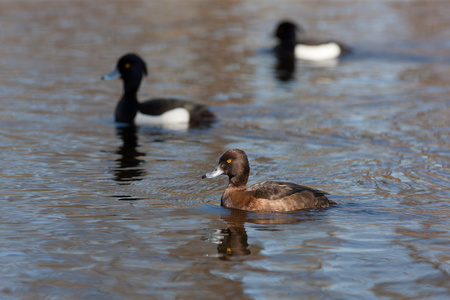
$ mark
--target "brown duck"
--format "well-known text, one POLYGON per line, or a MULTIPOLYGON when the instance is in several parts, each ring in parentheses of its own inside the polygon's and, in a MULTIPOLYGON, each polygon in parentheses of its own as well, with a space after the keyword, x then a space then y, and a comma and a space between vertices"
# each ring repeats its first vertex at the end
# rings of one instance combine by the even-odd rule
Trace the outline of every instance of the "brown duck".
POLYGON ((221 206, 248 211, 268 211, 285 212, 303 209, 320 208, 328 207, 336 203, 330 200, 326 196, 327 193, 319 190, 289 182, 275 181, 266 181, 247 187, 250 168, 247 156, 244 151, 237 149, 231 149, 222 154, 216 167, 211 171, 203 175, 202 178, 214 178, 220 175, 227 175, 229 178, 229 183, 221 199, 221 206))

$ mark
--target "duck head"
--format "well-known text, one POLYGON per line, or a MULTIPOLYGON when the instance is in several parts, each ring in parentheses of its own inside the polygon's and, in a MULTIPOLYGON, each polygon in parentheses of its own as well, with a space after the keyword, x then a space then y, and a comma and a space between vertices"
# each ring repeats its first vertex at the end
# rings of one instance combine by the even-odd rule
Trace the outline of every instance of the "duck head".
POLYGON ((125 92, 137 92, 141 82, 143 76, 147 74, 147 67, 145 62, 138 55, 134 54, 126 54, 120 58, 115 69, 110 73, 102 77, 103 80, 111 80, 117 78, 121 78, 124 83, 125 92))
POLYGON ((304 32, 303 28, 299 26, 293 22, 289 21, 283 21, 278 24, 275 32, 275 36, 280 42, 280 44, 290 45, 294 45, 299 42, 300 38, 300 37, 304 32))
POLYGON ((245 186, 248 180, 250 169, 248 160, 247 156, 243 150, 237 149, 231 149, 222 154, 217 165, 214 169, 209 172, 204 174, 201 178, 214 178, 220 175, 227 175, 229 178, 229 184, 236 186, 245 186))

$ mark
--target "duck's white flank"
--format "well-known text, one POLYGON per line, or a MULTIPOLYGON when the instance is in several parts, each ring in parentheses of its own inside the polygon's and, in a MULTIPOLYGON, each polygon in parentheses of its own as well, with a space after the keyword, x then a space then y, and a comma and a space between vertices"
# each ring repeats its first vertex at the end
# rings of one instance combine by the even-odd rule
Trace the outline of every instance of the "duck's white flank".
POLYGON ((170 125, 179 124, 185 124, 189 123, 190 116, 188 111, 186 109, 179 107, 181 108, 176 108, 168 111, 159 116, 155 116, 144 114, 138 112, 135 118, 135 124, 158 126, 170 125))
POLYGON ((295 47, 295 56, 300 59, 314 61, 328 60, 337 58, 341 54, 341 50, 338 44, 333 42, 317 45, 308 45, 300 44, 295 47))

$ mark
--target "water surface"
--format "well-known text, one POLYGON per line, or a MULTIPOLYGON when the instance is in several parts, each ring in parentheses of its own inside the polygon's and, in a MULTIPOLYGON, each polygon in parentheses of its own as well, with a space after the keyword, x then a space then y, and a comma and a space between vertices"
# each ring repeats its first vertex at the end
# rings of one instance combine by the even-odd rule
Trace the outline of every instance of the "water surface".
POLYGON ((373 3, 352 1, 208 1, 0 1, 1 170, 0 215, 0 299, 122 299, 163 298, 314 299, 446 299, 450 294, 450 174, 449 93, 450 68, 449 3, 438 1, 378 1, 373 3), (233 211, 220 207, 220 197, 226 185, 226 178, 202 181, 200 176, 215 165, 220 154, 231 147, 246 150, 251 164, 251 183, 271 179, 295 181, 327 191, 338 205, 329 209, 279 214, 258 214, 233 211), (211 127, 184 131, 141 127, 124 129, 113 124, 112 114, 122 89, 120 81, 101 82, 100 77, 112 70, 118 58, 126 52, 138 52, 147 62, 149 73, 139 93, 141 99, 159 96, 177 96, 207 104, 221 119, 211 127), (281 65, 271 54, 272 34, 276 21, 286 18, 297 20, 311 34, 327 38, 336 37, 352 47, 355 53, 341 60, 325 64, 312 64, 299 61, 281 65))

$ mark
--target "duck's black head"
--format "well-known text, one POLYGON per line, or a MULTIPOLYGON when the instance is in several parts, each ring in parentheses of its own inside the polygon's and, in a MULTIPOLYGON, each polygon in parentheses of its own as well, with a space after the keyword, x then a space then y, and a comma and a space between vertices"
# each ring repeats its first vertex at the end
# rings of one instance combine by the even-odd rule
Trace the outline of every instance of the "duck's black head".
POLYGON ((302 28, 296 24, 290 21, 281 21, 277 26, 275 33, 275 37, 278 38, 281 44, 296 44, 299 40, 299 36, 304 32, 302 28))
POLYGON ((247 182, 250 170, 249 164, 247 156, 243 150, 237 149, 231 149, 222 154, 220 158, 218 164, 212 171, 207 173, 202 176, 202 178, 214 178, 220 175, 227 175, 229 178, 230 184, 237 186, 245 185, 247 182))
POLYGON ((120 77, 124 82, 125 92, 136 92, 138 89, 141 82, 143 76, 147 74, 147 68, 145 62, 138 55, 134 54, 126 54, 120 58, 115 69, 109 74, 102 77, 105 80, 109 80, 120 77))

